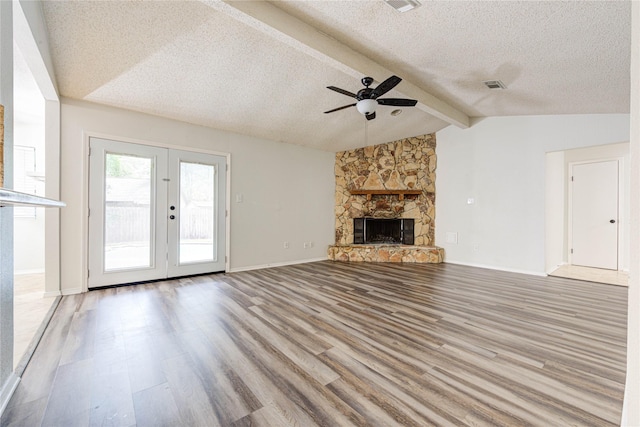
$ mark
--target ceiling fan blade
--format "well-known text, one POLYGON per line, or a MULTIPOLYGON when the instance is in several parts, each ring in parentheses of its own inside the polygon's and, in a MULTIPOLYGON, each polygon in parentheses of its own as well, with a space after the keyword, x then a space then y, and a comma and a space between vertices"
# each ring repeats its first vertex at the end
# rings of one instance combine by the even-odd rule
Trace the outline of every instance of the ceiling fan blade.
POLYGON ((340 88, 338 88, 334 86, 328 86, 327 88, 329 89, 348 96, 355 98, 357 98, 357 95, 353 93, 340 88))
POLYGON ((325 114, 330 113, 344 109, 351 107, 356 106, 355 102, 354 104, 347 105, 340 107, 327 111, 324 112, 325 114))
POLYGON ((384 81, 373 90, 371 94, 371 99, 375 99, 389 91, 395 87, 402 79, 394 75, 390 77, 384 81))
POLYGON ((373 113, 366 115, 365 116, 367 120, 370 120, 375 119, 376 115, 376 114, 374 111, 373 113))
POLYGON ((417 100, 407 99, 389 98, 385 98, 383 99, 377 99, 378 104, 392 106, 408 106, 406 107, 414 106, 417 104, 417 100))

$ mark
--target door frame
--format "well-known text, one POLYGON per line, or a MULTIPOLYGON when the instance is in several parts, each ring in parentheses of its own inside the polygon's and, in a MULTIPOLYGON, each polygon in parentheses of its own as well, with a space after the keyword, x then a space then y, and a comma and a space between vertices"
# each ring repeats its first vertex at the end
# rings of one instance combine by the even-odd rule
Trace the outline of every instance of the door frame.
POLYGON ((617 271, 623 271, 623 257, 621 256, 624 252, 626 223, 627 219, 624 210, 624 167, 625 163, 623 157, 615 157, 613 158, 602 158, 568 163, 567 180, 567 186, 568 190, 567 197, 568 208, 567 209, 567 260, 569 265, 573 265, 573 255, 571 251, 573 244, 573 186, 571 180, 573 173, 573 167, 579 165, 616 161, 618 168, 618 217, 617 262, 617 271))
MULTIPOLYGON (((226 158, 226 164, 225 213, 225 251, 226 255, 225 264, 225 271, 229 271, 231 262, 230 247, 230 223, 231 193, 230 189, 231 185, 231 153, 203 149, 195 147, 185 146, 151 141, 111 134, 89 131, 83 131, 83 135, 82 156, 83 160, 82 169, 82 188, 81 201, 84 212, 80 226, 82 234, 82 249, 83 253, 81 269, 82 273, 82 287, 81 292, 86 292, 89 290, 88 286, 89 266, 88 262, 89 232, 89 161, 90 147, 89 149, 90 138, 97 138, 155 147, 215 155, 226 158)), ((77 290, 71 290, 66 293, 77 293, 77 290)))

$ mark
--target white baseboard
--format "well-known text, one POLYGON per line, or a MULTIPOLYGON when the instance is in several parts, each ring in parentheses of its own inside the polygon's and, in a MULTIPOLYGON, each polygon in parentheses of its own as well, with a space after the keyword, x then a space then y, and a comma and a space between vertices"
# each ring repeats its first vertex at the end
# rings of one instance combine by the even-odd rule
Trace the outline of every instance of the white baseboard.
POLYGON ((231 273, 255 270, 269 268, 291 265, 301 264, 313 262, 324 261, 328 260, 327 256, 322 258, 315 258, 303 260, 290 261, 284 262, 266 264, 243 267, 232 268, 227 272, 231 273))
POLYGON ((83 291, 82 287, 76 287, 78 288, 73 288, 65 289, 61 290, 61 295, 65 296, 66 295, 73 295, 83 293, 83 291))
POLYGON ((548 275, 542 272, 514 269, 494 266, 481 264, 472 263, 468 263, 456 261, 445 260, 444 262, 447 263, 466 266, 493 270, 509 272, 514 273, 531 275, 536 276, 545 277, 548 275))
POLYGON ((1 417, 18 385, 21 379, 12 372, 7 379, 5 383, 0 392, 0 417, 1 417))
POLYGON ((42 269, 28 269, 26 270, 16 270, 14 271, 14 275, 20 275, 39 274, 44 274, 46 270, 42 269))
POLYGON ((53 297, 59 296, 62 295, 60 291, 52 291, 48 292, 45 292, 43 295, 44 298, 53 297))
POLYGON ((546 275, 550 275, 554 271, 563 266, 568 264, 567 262, 563 262, 559 264, 558 264, 550 269, 546 271, 546 275))

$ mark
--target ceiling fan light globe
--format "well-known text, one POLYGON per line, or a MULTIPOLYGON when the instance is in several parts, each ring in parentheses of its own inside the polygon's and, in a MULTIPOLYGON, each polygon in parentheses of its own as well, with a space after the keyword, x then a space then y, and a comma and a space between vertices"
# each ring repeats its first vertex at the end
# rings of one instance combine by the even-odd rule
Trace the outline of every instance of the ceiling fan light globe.
POLYGON ((372 99, 364 99, 357 102, 356 106, 357 110, 362 114, 365 115, 369 115, 374 113, 378 104, 376 100, 372 99))

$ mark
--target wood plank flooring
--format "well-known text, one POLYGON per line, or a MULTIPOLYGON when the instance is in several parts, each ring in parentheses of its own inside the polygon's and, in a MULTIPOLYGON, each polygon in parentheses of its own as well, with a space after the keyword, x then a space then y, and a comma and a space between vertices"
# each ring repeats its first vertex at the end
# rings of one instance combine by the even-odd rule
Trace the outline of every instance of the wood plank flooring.
POLYGON ((30 353, 35 345, 33 341, 41 332, 42 323, 47 317, 52 306, 57 301, 57 297, 44 297, 45 281, 44 273, 36 274, 20 274, 14 276, 14 370, 22 371, 22 365, 26 362, 22 359, 25 353, 30 353))
POLYGON ((245 272, 211 275, 96 291, 63 298, 1 420, 1 426, 445 426, 611 426, 620 424, 625 375, 627 288, 560 278, 537 277, 447 264, 350 264, 329 261, 245 272))

